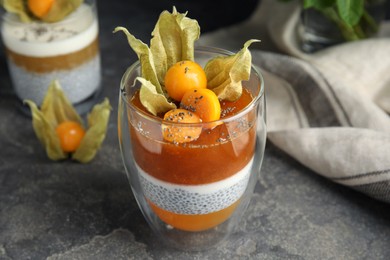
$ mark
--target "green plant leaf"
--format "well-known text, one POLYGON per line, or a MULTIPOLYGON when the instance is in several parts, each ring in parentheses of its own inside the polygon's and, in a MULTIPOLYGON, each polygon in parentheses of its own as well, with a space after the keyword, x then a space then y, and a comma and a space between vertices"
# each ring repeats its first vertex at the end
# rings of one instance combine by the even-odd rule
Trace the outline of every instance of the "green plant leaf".
POLYGON ((355 26, 359 21, 363 14, 364 8, 364 0, 337 0, 336 2, 339 15, 344 22, 350 26, 355 26))
POLYGON ((112 110, 108 98, 106 98, 103 102, 94 106, 91 112, 87 115, 88 125, 88 129, 85 134, 78 148, 72 155, 72 159, 76 160, 82 163, 87 163, 91 161, 95 156, 97 152, 100 148, 105 138, 111 110, 112 110))
POLYGON ((310 8, 314 8, 318 10, 322 10, 326 8, 330 7, 335 4, 336 0, 304 0, 303 5, 303 6, 305 9, 310 8))
POLYGON ((251 54, 248 48, 253 42, 259 42, 259 40, 252 39, 245 42, 244 47, 236 54, 228 56, 219 56, 208 61, 204 69, 205 71, 208 83, 208 87, 215 92, 220 100, 234 101, 240 97, 242 93, 242 81, 249 79, 251 68, 251 54))

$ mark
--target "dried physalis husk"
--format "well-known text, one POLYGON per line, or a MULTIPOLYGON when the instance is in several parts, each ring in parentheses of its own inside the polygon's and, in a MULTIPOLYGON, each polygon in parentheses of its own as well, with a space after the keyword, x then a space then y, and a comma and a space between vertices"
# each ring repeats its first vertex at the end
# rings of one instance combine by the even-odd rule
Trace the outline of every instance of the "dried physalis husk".
POLYGON ((42 21, 51 23, 53 22, 57 22, 62 20, 67 16, 78 8, 83 2, 83 0, 55 0, 50 10, 46 15, 41 18, 42 21))
MULTIPOLYGON (((69 155, 62 150, 59 138, 55 130, 58 125, 65 121, 73 121, 83 125, 83 121, 64 93, 58 81, 53 81, 50 85, 42 103, 41 110, 32 100, 25 100, 25 103, 30 106, 32 117, 32 121, 35 134, 45 149, 48 156, 51 160, 59 160, 68 158, 69 155)), ((78 148, 72 155, 72 159, 76 160, 83 163, 87 163, 93 159, 105 138, 111 107, 107 98, 102 103, 95 105, 88 117, 88 127, 84 136, 78 148)))
POLYGON ((27 7, 26 0, 2 0, 1 3, 1 4, 7 12, 12 13, 13 13, 19 16, 19 19, 23 22, 28 22, 32 21, 32 19, 31 15, 28 11, 27 7))
POLYGON ((141 75, 143 80, 139 80, 141 83, 140 93, 144 93, 144 95, 140 96, 140 100, 142 104, 148 111, 154 115, 157 115, 157 111, 164 112, 166 111, 161 111, 162 108, 171 107, 175 108, 177 106, 175 104, 169 101, 165 95, 157 76, 154 64, 153 56, 149 47, 140 40, 135 38, 132 34, 130 34, 126 28, 122 27, 117 27, 113 32, 123 31, 126 35, 130 46, 137 54, 141 64, 141 75), (155 102, 155 100, 159 100, 159 102, 155 102), (148 82, 147 85, 143 83, 148 82))
POLYGON ((150 44, 150 48, 144 43, 130 34, 126 28, 122 27, 115 28, 114 32, 123 31, 126 35, 130 46, 138 56, 141 64, 141 77, 146 80, 139 80, 142 84, 140 92, 140 101, 147 110, 154 115, 158 112, 165 112, 177 106, 168 100, 168 96, 164 87, 164 78, 167 71, 172 65, 181 60, 194 60, 194 41, 198 39, 200 34, 200 28, 197 21, 186 17, 186 14, 178 13, 174 7, 172 14, 167 11, 162 12, 158 20, 152 33, 152 39, 150 44), (143 84, 147 81, 150 83, 143 84))
POLYGON ((198 23, 196 20, 186 17, 187 13, 178 13, 174 6, 172 13, 165 11, 161 13, 153 31, 152 32, 152 38, 150 42, 150 47, 153 57, 157 76, 161 84, 164 85, 164 78, 167 71, 170 67, 180 61, 187 60, 194 61, 194 42, 200 37, 200 28, 198 23))
POLYGON ((134 51, 137 55, 141 64, 141 76, 155 86, 156 92, 163 95, 164 92, 158 78, 155 67, 155 64, 152 53, 148 46, 140 40, 134 37, 126 28, 122 27, 115 27, 114 33, 121 31, 127 36, 127 39, 130 46, 134 51))
POLYGON ((27 0, 1 0, 1 4, 7 12, 13 13, 19 16, 20 20, 23 22, 30 22, 34 20, 40 20, 44 22, 49 22, 49 23, 61 21, 67 16, 78 8, 83 2, 83 0, 55 0, 49 10, 47 14, 42 17, 35 17, 32 13, 28 8, 27 0))
POLYGON ((160 113, 163 113, 172 109, 176 108, 176 105, 174 103, 168 102, 165 96, 160 94, 156 92, 155 86, 149 81, 141 77, 137 77, 136 80, 140 82, 142 85, 139 95, 141 100, 143 101, 143 105, 148 111, 154 115, 156 115, 160 113))
POLYGON ((106 98, 103 102, 94 106, 91 112, 87 117, 88 124, 88 128, 86 133, 81 142, 78 148, 72 155, 72 159, 76 160, 83 163, 86 163, 92 160, 95 156, 105 138, 111 109, 108 98, 106 98))
POLYGON ((259 40, 252 39, 247 41, 242 49, 234 55, 226 56, 218 56, 209 61, 204 68, 208 82, 208 88, 215 92, 220 100, 236 101, 241 96, 242 92, 242 80, 249 80, 251 69, 251 54, 248 48, 253 42, 259 42, 259 40))

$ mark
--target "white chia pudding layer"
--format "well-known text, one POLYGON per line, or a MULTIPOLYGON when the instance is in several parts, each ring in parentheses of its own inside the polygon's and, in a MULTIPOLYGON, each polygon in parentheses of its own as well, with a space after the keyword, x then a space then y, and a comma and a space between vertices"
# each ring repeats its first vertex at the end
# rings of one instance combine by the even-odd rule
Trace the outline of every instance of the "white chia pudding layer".
POLYGON ((253 163, 253 157, 252 160, 241 170, 235 174, 223 180, 207 184, 197 185, 186 185, 174 184, 159 180, 146 173, 137 165, 140 178, 141 186, 147 199, 162 209, 178 214, 183 214, 190 215, 207 214, 219 211, 228 207, 237 201, 243 194, 247 187, 253 163))
POLYGON ((50 84, 53 80, 58 80, 66 96, 72 103, 76 104, 86 99, 94 94, 100 88, 101 76, 100 57, 99 53, 96 57, 80 66, 67 70, 61 70, 44 73, 40 73, 30 72, 21 67, 20 67, 13 63, 11 59, 8 60, 8 65, 15 92, 21 100, 28 99, 33 101, 37 104, 41 104, 48 88, 50 84))

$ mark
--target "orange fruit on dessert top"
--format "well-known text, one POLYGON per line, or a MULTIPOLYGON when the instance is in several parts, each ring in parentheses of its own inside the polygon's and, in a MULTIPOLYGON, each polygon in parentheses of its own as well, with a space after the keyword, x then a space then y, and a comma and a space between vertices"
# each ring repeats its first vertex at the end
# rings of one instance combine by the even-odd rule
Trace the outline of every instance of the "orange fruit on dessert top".
POLYGON ((65 121, 61 123, 56 127, 56 132, 60 140, 60 144, 63 151, 66 152, 75 152, 79 146, 85 134, 85 130, 83 128, 79 123, 72 121, 65 121))
POLYGON ((221 111, 221 106, 218 98, 216 94, 212 90, 205 88, 195 88, 186 92, 183 97, 180 104, 181 107, 188 110, 193 112, 199 116, 202 120, 202 122, 209 122, 214 121, 220 119, 221 111))
POLYGON ((28 7, 29 9, 36 17, 41 18, 45 16, 49 11, 51 8, 55 0, 28 0, 28 7))
POLYGON ((193 61, 186 61, 188 60, 178 62, 169 68, 165 76, 164 80, 164 84, 168 94, 171 98, 177 101, 181 101, 184 94, 189 90, 193 88, 207 88, 207 80, 206 75, 202 67, 197 63, 193 61))
MULTIPOLYGON (((196 140, 200 135, 202 130, 202 126, 196 126, 174 125, 166 124, 162 123, 162 133, 165 140, 175 143, 181 143, 190 142, 196 140)), ((173 109, 164 114, 164 121, 179 123, 187 124, 191 124, 200 123, 201 119, 195 114, 190 111, 183 109, 173 109)))

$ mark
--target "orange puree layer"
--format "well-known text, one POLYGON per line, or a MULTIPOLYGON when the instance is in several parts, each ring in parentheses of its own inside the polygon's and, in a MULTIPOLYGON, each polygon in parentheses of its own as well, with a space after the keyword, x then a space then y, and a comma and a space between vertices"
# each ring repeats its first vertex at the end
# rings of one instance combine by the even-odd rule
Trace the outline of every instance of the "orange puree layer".
MULTIPOLYGON (((212 129, 204 129, 197 140, 189 143, 176 145, 162 140, 161 127, 156 124, 153 125, 159 129, 153 129, 147 125, 143 126, 144 131, 156 134, 151 138, 140 133, 134 127, 130 127, 131 135, 133 146, 134 158, 139 166, 147 173, 158 179, 172 183, 187 185, 193 185, 210 183, 222 180, 233 175, 246 166, 253 156, 255 147, 256 133, 255 115, 256 111, 253 110, 244 117, 240 121, 228 124, 222 124, 212 129)), ((240 111, 250 103, 252 99, 251 95, 245 88, 240 99, 234 102, 221 102, 222 113, 222 117, 226 117, 234 114, 240 111)), ((139 101, 138 94, 132 100, 133 104, 143 110, 143 107, 139 101)))
POLYGON ((78 51, 62 55, 46 57, 34 57, 22 55, 12 51, 6 47, 6 52, 10 59, 17 65, 24 68, 28 71, 38 73, 45 73, 54 71, 59 70, 67 70, 72 69, 79 66, 84 63, 93 59, 97 54, 99 49, 98 42, 98 38, 97 38, 84 48, 78 51))
POLYGON ((159 217, 162 221, 178 229, 188 231, 203 231, 218 225, 222 223, 230 217, 239 203, 239 201, 236 202, 224 209, 219 211, 207 214, 197 215, 185 215, 173 213, 160 208, 148 201, 152 209, 159 217))

